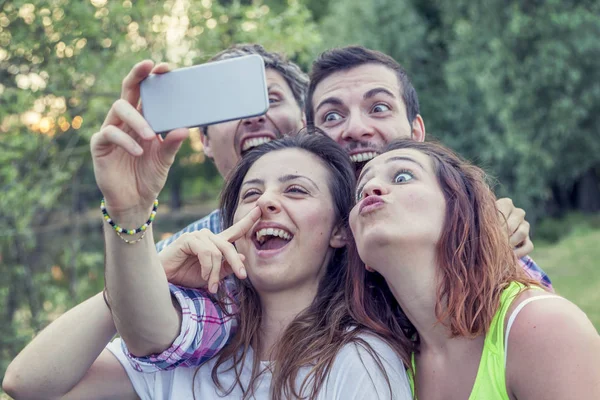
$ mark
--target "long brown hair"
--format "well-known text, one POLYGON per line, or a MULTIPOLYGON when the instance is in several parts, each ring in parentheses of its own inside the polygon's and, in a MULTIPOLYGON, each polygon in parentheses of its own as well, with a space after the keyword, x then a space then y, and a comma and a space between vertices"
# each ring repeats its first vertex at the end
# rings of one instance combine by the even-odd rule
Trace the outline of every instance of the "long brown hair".
MULTIPOLYGON (((348 343, 355 343, 362 346, 372 355, 384 374, 383 364, 376 353, 358 334, 364 331, 364 327, 358 326, 349 313, 345 295, 344 284, 347 279, 347 267, 346 248, 336 249, 319 284, 316 296, 310 306, 298 315, 285 330, 281 338, 273 350, 271 369, 272 374, 271 393, 272 399, 304 398, 315 399, 324 384, 339 350, 348 343), (301 368, 307 366, 312 368, 298 388, 295 380, 301 368)), ((347 154, 331 139, 318 131, 314 131, 309 134, 304 133, 263 144, 246 154, 231 174, 222 194, 221 207, 224 228, 231 225, 238 201, 240 188, 247 172, 258 159, 270 152, 293 148, 300 149, 317 156, 329 171, 329 186, 336 214, 337 223, 349 232, 347 219, 353 203, 353 191, 355 183, 354 169, 347 154)), ((213 382, 224 395, 228 395, 238 384, 244 394, 244 399, 251 397, 261 372, 256 350, 260 348, 260 330, 262 313, 259 296, 249 279, 241 281, 236 279, 239 329, 237 333, 220 353, 212 372, 213 382), (239 377, 246 358, 250 356, 250 348, 254 349, 250 382, 245 388, 239 377), (231 387, 224 388, 219 379, 219 373, 233 370, 237 378, 231 387), (228 370, 218 369, 229 359, 233 364, 228 370)))
MULTIPOLYGON (((473 337, 486 333, 499 306, 501 292, 512 282, 518 282, 526 286, 539 285, 537 281, 530 279, 519 265, 510 245, 501 217, 496 207, 496 198, 487 183, 486 174, 479 168, 469 163, 441 144, 433 142, 419 142, 409 139, 399 139, 387 145, 383 153, 400 149, 413 149, 426 154, 432 161, 433 169, 446 201, 446 213, 442 233, 437 245, 437 260, 440 267, 437 273, 437 298, 435 309, 437 320, 448 327, 452 336, 473 337)), ((348 281, 352 291, 350 302, 354 318, 372 329, 372 322, 387 326, 389 332, 404 332, 404 337, 399 337, 409 351, 418 350, 419 343, 416 331, 401 309, 381 275, 366 272, 354 249, 355 255, 351 258, 348 281), (366 307, 374 293, 379 307, 366 307), (362 314, 369 316, 366 321, 362 314), (406 344, 408 337, 412 341, 406 344)))

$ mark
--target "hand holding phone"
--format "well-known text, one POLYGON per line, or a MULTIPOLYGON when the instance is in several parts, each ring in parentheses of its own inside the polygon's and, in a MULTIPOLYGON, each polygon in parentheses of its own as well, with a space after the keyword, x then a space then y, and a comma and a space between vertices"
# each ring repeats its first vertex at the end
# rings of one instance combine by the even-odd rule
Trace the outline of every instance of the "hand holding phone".
POLYGON ((154 201, 162 189, 168 176, 169 169, 181 144, 189 134, 188 129, 174 129, 163 140, 159 139, 144 117, 140 114, 138 106, 140 99, 140 82, 152 73, 158 74, 166 72, 169 68, 164 64, 155 65, 148 59, 136 64, 122 82, 121 97, 113 103, 99 131, 92 135, 90 146, 96 182, 104 196, 111 217, 126 227, 137 224, 136 213, 140 212, 139 219, 145 219, 154 201), (121 211, 126 212, 127 217, 121 215, 121 211), (130 219, 136 221, 128 223, 130 219))

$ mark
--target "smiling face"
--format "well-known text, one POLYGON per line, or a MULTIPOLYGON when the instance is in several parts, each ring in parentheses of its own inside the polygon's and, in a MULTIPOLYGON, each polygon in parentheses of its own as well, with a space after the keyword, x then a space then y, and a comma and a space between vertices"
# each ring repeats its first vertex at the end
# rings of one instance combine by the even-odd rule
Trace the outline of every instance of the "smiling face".
POLYGON ((401 96, 402 89, 395 71, 383 64, 369 63, 331 74, 318 83, 312 97, 312 102, 314 109, 314 125, 325 132, 345 149, 354 163, 363 163, 371 159, 388 143, 394 139, 411 137, 418 141, 424 141, 425 130, 422 118, 418 115, 410 124, 408 120, 406 106, 401 96))
POLYGON ((387 152, 370 161, 363 170, 357 185, 357 203, 350 213, 350 224, 361 258, 368 265, 375 266, 374 257, 380 253, 381 248, 390 245, 409 250, 428 249, 435 251, 444 225, 446 202, 432 166, 432 161, 428 156, 414 149, 401 149, 387 152))
POLYGON ((292 91, 287 82, 280 73, 268 67, 265 72, 269 97, 269 109, 265 115, 241 120, 231 121, 213 125, 208 128, 208 135, 203 135, 204 152, 207 156, 213 158, 216 166, 222 176, 226 177, 238 162, 243 152, 264 142, 273 140, 287 134, 296 132, 302 128, 304 124, 302 111, 295 99, 292 91))
POLYGON ((247 172, 240 190, 238 203, 234 218, 235 223, 256 206, 260 206, 262 213, 261 218, 244 238, 239 239, 235 244, 239 252, 245 255, 248 275, 257 292, 304 288, 314 292, 327 266, 334 249, 345 246, 340 230, 336 225, 336 215, 330 188, 330 174, 327 168, 319 158, 305 150, 297 149, 284 149, 270 152, 258 159, 247 172))

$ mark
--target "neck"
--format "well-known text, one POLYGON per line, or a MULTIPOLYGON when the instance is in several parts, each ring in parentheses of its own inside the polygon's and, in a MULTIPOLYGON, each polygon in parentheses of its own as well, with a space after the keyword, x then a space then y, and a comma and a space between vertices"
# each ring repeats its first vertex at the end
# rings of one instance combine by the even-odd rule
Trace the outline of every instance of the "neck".
POLYGON ((449 343, 449 331, 447 327, 438 322, 435 312, 435 305, 437 301, 437 281, 436 272, 439 268, 436 261, 435 248, 419 248, 413 245, 405 247, 396 245, 389 245, 377 252, 378 256, 374 263, 368 263, 383 275, 390 289, 402 308, 404 312, 415 327, 419 335, 421 350, 434 349, 444 349, 449 343))
POLYGON ((261 360, 267 360, 271 358, 272 352, 282 336, 285 330, 294 319, 312 303, 316 295, 317 287, 315 287, 301 289, 297 288, 283 291, 259 294, 262 308, 262 317, 260 329, 261 339, 258 354, 261 360))

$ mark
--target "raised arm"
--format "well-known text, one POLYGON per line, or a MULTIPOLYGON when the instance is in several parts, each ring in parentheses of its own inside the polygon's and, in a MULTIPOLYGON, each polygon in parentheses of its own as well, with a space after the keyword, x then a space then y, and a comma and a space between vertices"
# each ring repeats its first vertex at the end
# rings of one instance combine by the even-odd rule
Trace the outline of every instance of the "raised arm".
MULTIPOLYGON (((140 82, 152 72, 158 73, 167 71, 166 65, 159 65, 153 69, 152 61, 144 61, 135 65, 123 82, 121 98, 113 104, 100 131, 93 135, 90 143, 96 181, 105 198, 105 211, 113 223, 127 230, 139 228, 148 220, 156 198, 163 187, 177 151, 188 134, 188 129, 180 129, 169 132, 164 141, 154 133, 139 111, 140 82)), ((151 225, 144 230, 132 235, 115 231, 107 222, 104 229, 105 248, 105 276, 108 297, 117 329, 133 354, 142 355, 159 352, 169 347, 179 332, 180 314, 178 307, 172 300, 165 274, 161 266, 154 244, 151 225)))
POLYGON ((7 370, 3 382, 3 390, 15 399, 77 399, 81 398, 92 399, 133 399, 137 398, 125 370, 114 356, 104 349, 116 332, 110 313, 102 298, 102 294, 98 294, 70 310, 52 323, 45 329, 12 361, 7 370))

